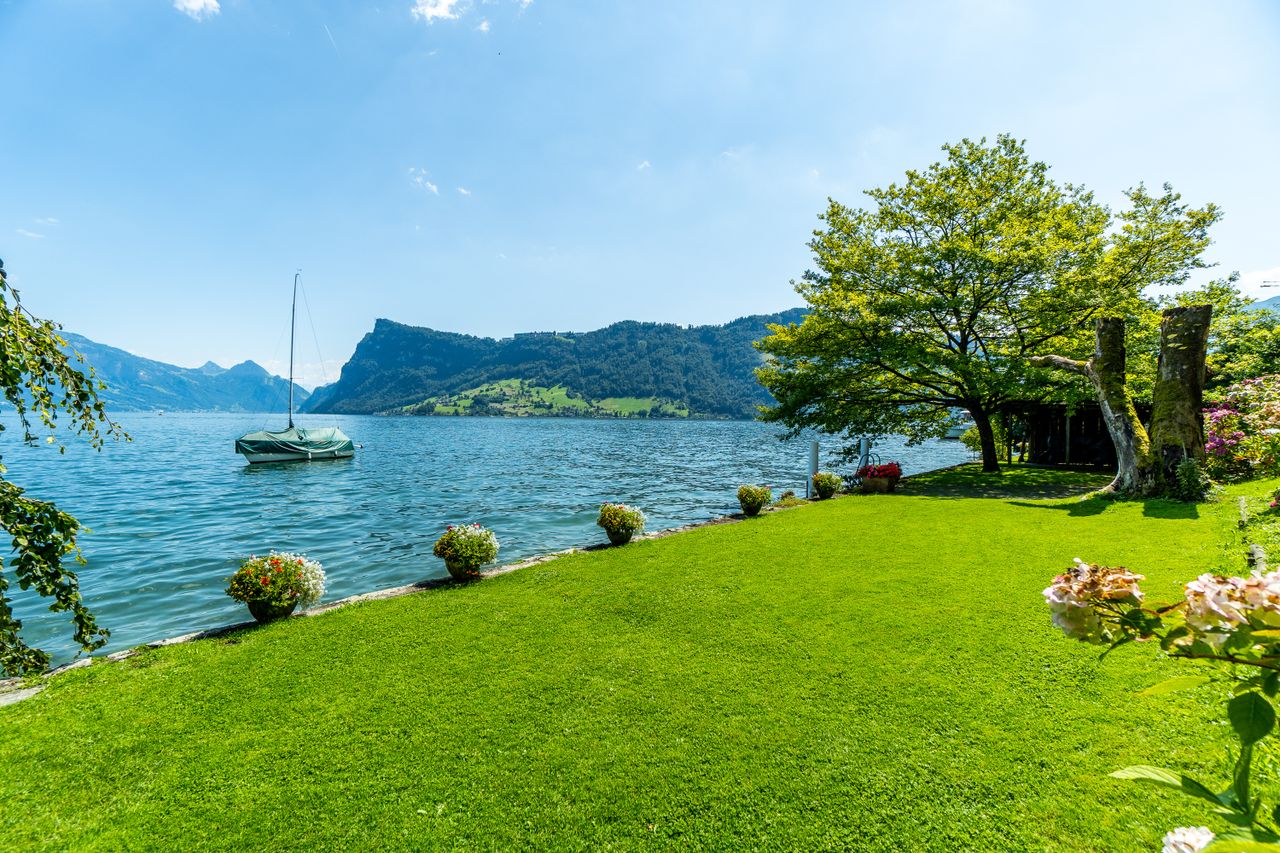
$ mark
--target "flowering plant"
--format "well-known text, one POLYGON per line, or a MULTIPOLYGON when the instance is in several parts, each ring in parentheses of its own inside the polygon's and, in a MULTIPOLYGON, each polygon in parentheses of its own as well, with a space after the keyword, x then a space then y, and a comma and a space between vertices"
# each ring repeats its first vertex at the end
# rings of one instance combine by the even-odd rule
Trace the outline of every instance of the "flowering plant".
POLYGON ((748 516, 756 516, 764 506, 772 501, 772 490, 769 486, 742 485, 736 493, 743 513, 748 516))
POLYGON ((837 474, 833 472, 818 472, 813 475, 812 480, 814 489, 820 498, 827 499, 833 496, 840 488, 843 484, 842 478, 837 474))
POLYGON ((495 560, 499 550, 499 543, 495 534, 490 530, 477 523, 467 525, 450 525, 434 544, 433 555, 443 559, 451 569, 456 567, 471 575, 476 574, 480 566, 495 560))
MULTIPOLYGON (((1194 853, 1217 841, 1250 842, 1240 850, 1280 850, 1280 807, 1266 812, 1251 784, 1254 745, 1274 732, 1276 725, 1275 699, 1280 691, 1280 572, 1255 572, 1248 577, 1227 577, 1206 573, 1185 585, 1183 600, 1156 609, 1145 604, 1139 584, 1146 578, 1127 569, 1087 563, 1077 558, 1074 565, 1058 576, 1043 593, 1054 623, 1070 638, 1114 648, 1135 641, 1156 640, 1167 655, 1233 665, 1225 677, 1235 682, 1225 711, 1240 744, 1229 788, 1220 793, 1190 777, 1166 769, 1142 765, 1115 770, 1113 777, 1162 785, 1205 801, 1234 828, 1218 836, 1206 827, 1178 828, 1164 837, 1165 853, 1194 853)), ((1180 676, 1146 689, 1143 695, 1157 695, 1204 684, 1213 679, 1206 676, 1180 676)))
POLYGON ((902 478, 902 470, 900 464, 895 461, 882 464, 868 464, 859 469, 857 476, 862 479, 876 478, 881 479, 887 479, 896 482, 902 478))
POLYGON ((321 564, 300 554, 272 552, 265 556, 250 556, 227 581, 226 595, 245 603, 258 602, 278 606, 298 606, 306 608, 318 603, 325 591, 325 574, 321 564))
POLYGON ((1242 381, 1229 387, 1220 402, 1206 410, 1206 450, 1210 473, 1218 479, 1242 479, 1253 474, 1280 475, 1280 373, 1242 381))
POLYGON ((601 505, 596 524, 610 533, 631 535, 643 531, 646 521, 644 513, 640 510, 625 504, 605 503, 601 505))

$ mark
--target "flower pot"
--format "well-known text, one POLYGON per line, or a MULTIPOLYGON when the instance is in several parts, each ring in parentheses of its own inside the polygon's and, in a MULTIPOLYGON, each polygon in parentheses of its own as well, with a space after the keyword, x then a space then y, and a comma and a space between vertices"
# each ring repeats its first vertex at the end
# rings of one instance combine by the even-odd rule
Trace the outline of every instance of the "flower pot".
POLYGON ((296 609, 297 605, 296 601, 285 604, 269 601, 250 601, 246 603, 251 614, 256 621, 263 624, 287 617, 296 609))
POLYGON ((819 499, 829 499, 834 496, 836 489, 834 486, 814 486, 819 499))
POLYGON ((868 477, 863 479, 860 488, 863 493, 885 493, 892 492, 897 484, 897 480, 890 478, 868 477))
POLYGON ((633 538, 633 531, 622 531, 606 530, 607 535, 609 540, 613 545, 618 546, 627 544, 633 538))
POLYGON ((748 517, 753 517, 758 516, 762 509, 762 505, 753 505, 742 505, 743 514, 748 517))
POLYGON ((446 566, 451 576, 457 580, 470 580, 477 579, 479 575, 478 567, 475 567, 463 562, 446 560, 446 566))

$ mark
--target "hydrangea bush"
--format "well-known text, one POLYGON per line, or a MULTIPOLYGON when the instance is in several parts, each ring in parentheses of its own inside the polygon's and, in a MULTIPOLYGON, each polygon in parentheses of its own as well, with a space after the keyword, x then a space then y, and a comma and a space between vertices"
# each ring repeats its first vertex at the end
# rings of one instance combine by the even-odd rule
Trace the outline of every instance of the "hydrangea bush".
POLYGON ((1225 714, 1240 744, 1228 786, 1222 791, 1168 769, 1144 765, 1124 768, 1111 774, 1117 778, 1142 781, 1168 787, 1205 802, 1230 827, 1218 834, 1205 827, 1179 827, 1164 837, 1164 853, 1193 853, 1200 850, 1280 850, 1280 804, 1268 810, 1252 785, 1254 746, 1274 733, 1276 725, 1275 699, 1280 691, 1280 571, 1256 572, 1247 577, 1228 577, 1206 573, 1185 585, 1182 600, 1159 608, 1147 604, 1139 584, 1146 578, 1127 569, 1087 563, 1077 558, 1074 565, 1056 577, 1043 593, 1053 621, 1070 639, 1113 648, 1136 641, 1154 641, 1169 656, 1212 662, 1211 675, 1182 675, 1147 689, 1143 694, 1156 695, 1220 680, 1231 686, 1225 714))
POLYGON ((458 569, 472 575, 478 572, 479 567, 496 559, 500 547, 496 535, 490 530, 477 523, 466 525, 449 525, 442 536, 435 542, 433 550, 434 555, 444 560, 451 570, 458 569))
POLYGON ((273 551, 265 556, 250 556, 227 581, 226 594, 243 603, 259 602, 281 607, 293 604, 303 608, 314 606, 324 595, 326 578, 321 563, 300 554, 273 551))
POLYGON ((1236 480, 1255 475, 1280 476, 1280 373, 1243 381, 1228 388, 1219 402, 1205 410, 1206 426, 1206 450, 1210 474, 1217 479, 1236 480))

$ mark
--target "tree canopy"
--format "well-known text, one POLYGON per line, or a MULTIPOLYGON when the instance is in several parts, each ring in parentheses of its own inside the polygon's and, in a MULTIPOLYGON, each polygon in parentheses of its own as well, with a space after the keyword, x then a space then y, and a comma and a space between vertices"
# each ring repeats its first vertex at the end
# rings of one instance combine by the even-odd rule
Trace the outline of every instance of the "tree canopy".
MULTIPOLYGON (((75 540, 81 524, 51 503, 28 497, 22 488, 3 478, 6 468, 0 463, 0 525, 11 538, 13 556, 6 562, 0 559, 0 670, 12 675, 44 670, 49 664, 49 654, 22 641, 22 624, 11 609, 10 575, 22 589, 33 589, 41 596, 53 599, 50 610, 71 613, 74 640, 86 651, 103 646, 109 633, 98 625, 80 595, 77 576, 66 563, 84 564, 75 540)), ((65 451, 54 435, 59 414, 67 416, 71 432, 83 435, 98 450, 107 438, 125 435, 110 419, 96 393, 103 387, 80 356, 68 356, 57 324, 34 317, 22 306, 18 292, 10 286, 0 261, 0 389, 6 402, 16 410, 24 443, 36 443, 39 431, 50 433, 45 440, 65 451)))
POLYGON ((1052 352, 1083 354, 1091 350, 1093 323, 1098 316, 1136 316, 1151 310, 1142 293, 1153 284, 1184 284, 1209 242, 1208 229, 1220 216, 1216 207, 1190 208, 1166 185, 1158 196, 1141 185, 1126 192, 1129 208, 1115 215, 1081 186, 1053 182, 1046 164, 1029 159, 1023 143, 1003 134, 995 142, 963 140, 943 147, 946 158, 922 171, 907 171, 904 182, 866 191, 871 204, 859 210, 831 200, 810 243, 815 264, 795 286, 811 307, 803 323, 771 327, 772 334, 756 344, 770 358, 757 376, 778 402, 762 414, 793 429, 817 428, 849 438, 900 433, 915 441, 943 433, 955 408, 970 412, 982 439, 984 469, 998 469, 992 415, 1006 402, 1043 399, 1071 383, 1029 363, 1033 354, 1052 352))

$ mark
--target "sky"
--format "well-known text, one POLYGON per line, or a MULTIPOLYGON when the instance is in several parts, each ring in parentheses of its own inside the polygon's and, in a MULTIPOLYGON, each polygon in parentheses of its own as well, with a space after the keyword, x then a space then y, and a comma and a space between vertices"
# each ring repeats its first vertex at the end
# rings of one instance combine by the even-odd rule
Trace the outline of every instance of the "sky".
POLYGON ((1010 132, 1061 181, 1082 184, 1117 209, 1128 186, 1169 182, 1194 206, 1213 201, 1226 212, 1207 257, 1218 266, 1199 280, 1240 271, 1246 292, 1265 298, 1280 265, 1280 2, 881 2, 462 0, 351 2, 226 0, 0 0, 0 258, 29 308, 97 341, 182 366, 254 360, 278 373, 286 369, 290 284, 300 268, 306 295, 298 336, 299 379, 308 387, 332 379, 377 318, 497 338, 527 330, 590 330, 623 319, 706 324, 800 305, 791 283, 809 267, 808 240, 829 197, 858 207, 863 192, 935 162, 943 143, 1010 132))

